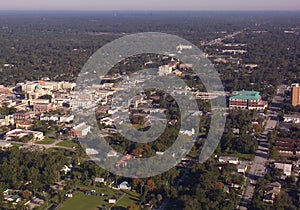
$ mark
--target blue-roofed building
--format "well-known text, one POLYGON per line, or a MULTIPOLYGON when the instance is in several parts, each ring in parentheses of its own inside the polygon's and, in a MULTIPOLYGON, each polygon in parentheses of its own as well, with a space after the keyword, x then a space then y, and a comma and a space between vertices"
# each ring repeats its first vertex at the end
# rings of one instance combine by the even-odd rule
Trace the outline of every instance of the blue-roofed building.
POLYGON ((251 91, 243 90, 241 91, 234 91, 232 95, 229 99, 229 106, 230 108, 247 109, 263 110, 267 108, 267 102, 262 100, 262 98, 259 92, 255 91, 251 91))

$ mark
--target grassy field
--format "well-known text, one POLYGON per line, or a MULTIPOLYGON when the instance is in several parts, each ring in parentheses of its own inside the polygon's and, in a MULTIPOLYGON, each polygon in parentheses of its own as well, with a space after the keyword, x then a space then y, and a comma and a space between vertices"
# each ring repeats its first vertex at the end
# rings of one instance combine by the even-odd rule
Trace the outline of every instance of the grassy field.
POLYGON ((35 143, 39 144, 43 144, 47 145, 51 144, 55 142, 55 139, 53 138, 45 137, 44 140, 37 142, 35 143))
POLYGON ((134 204, 139 204, 139 199, 140 195, 138 193, 130 192, 124 192, 127 194, 125 195, 117 202, 116 206, 121 207, 127 208, 129 205, 134 204))
POLYGON ((84 195, 84 193, 80 192, 76 194, 72 198, 63 203, 62 208, 59 209, 62 210, 94 210, 98 207, 102 207, 102 205, 106 205, 109 204, 105 201, 106 197, 88 195, 84 195))
POLYGON ((13 147, 20 148, 18 147, 22 146, 22 144, 12 143, 13 147))
POLYGON ((58 146, 62 146, 71 148, 79 146, 78 145, 78 144, 70 140, 67 140, 63 141, 56 145, 58 146))
POLYGON ((108 199, 113 198, 118 193, 121 198, 114 206, 115 207, 121 207, 126 208, 130 205, 134 203, 138 203, 139 201, 139 194, 134 193, 130 192, 125 192, 110 190, 111 189, 103 191, 103 193, 107 196, 103 197, 101 196, 85 195, 84 193, 80 192, 76 193, 72 198, 65 201, 60 209, 61 210, 94 210, 98 208, 103 208, 104 206, 108 207, 113 205, 109 204, 108 203, 108 199), (123 194, 123 196, 122 196, 119 194, 123 194))
POLYGON ((254 159, 255 155, 250 154, 234 153, 226 153, 221 155, 228 156, 237 157, 241 160, 252 161, 254 159))

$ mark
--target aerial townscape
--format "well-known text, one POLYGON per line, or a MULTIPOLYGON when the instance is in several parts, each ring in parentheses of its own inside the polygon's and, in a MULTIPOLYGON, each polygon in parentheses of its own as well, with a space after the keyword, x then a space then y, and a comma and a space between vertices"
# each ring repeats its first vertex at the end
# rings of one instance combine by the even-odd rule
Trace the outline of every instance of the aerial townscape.
MULTIPOLYGON (((238 209, 243 210, 300 209, 300 13, 296 11, 227 11, 153 10, 139 11, 121 10, 65 11, 45 10, 27 11, 6 9, 0 5, 0 209, 73 210, 87 210, 104 209, 127 210, 152 209, 163 210, 238 209), (120 51, 113 51, 113 56, 119 60, 106 75, 101 75, 86 63, 98 49, 117 39, 140 32, 159 32, 176 35, 186 40, 191 44, 174 43, 173 51, 162 54, 146 53, 123 58, 120 51), (211 91, 201 79, 192 62, 186 63, 180 58, 186 53, 192 52, 198 47, 203 53, 202 58, 208 60, 219 76, 224 90, 211 91), (198 158, 207 151, 207 142, 215 112, 213 104, 223 99, 226 106, 222 115, 226 121, 220 140, 206 160, 202 161, 198 158), (142 160, 165 156, 172 166, 158 175, 138 176, 162 164, 133 167, 132 161, 142 160), (134 88, 141 87, 149 81, 157 83, 164 78, 178 78, 184 82, 185 87, 169 82, 167 91, 156 88, 147 88, 128 98, 122 98, 120 92, 130 94, 134 88), (140 141, 134 141, 121 133, 128 128, 142 133, 161 128, 163 133, 152 141, 146 141, 149 136, 134 136, 140 141), (169 148, 175 145, 178 137, 186 141, 192 141, 192 148, 180 147, 178 152, 169 152, 169 148), (79 79, 87 76, 97 81, 82 88, 79 79), (196 102, 197 109, 189 109, 184 116, 179 104, 191 107, 192 101, 196 102), (102 161, 113 164, 110 171, 101 165, 102 161), (99 148, 85 145, 91 142, 96 142, 101 140, 99 148), (104 141, 110 147, 109 151, 100 150, 104 141), (93 124, 88 113, 92 113, 97 123, 93 124), (177 96, 187 98, 181 102, 176 101, 177 96), (134 167, 134 176, 122 176, 130 173, 134 167), (138 72, 142 72, 134 79, 130 79, 138 72), (85 121, 78 120, 78 116, 85 117, 85 121), (185 123, 189 124, 188 128, 183 127, 185 123), (183 158, 179 155, 188 152, 183 158)), ((97 66, 103 69, 108 64, 99 62, 97 66)))

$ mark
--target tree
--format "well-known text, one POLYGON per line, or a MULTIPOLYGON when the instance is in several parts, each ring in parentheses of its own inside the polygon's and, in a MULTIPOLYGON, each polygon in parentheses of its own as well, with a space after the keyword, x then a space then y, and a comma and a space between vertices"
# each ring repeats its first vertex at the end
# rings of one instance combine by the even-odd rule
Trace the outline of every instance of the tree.
POLYGON ((157 198, 158 202, 161 202, 163 198, 161 194, 157 194, 157 198))
POLYGON ((147 180, 147 187, 149 191, 154 191, 156 188, 156 186, 153 180, 149 179, 151 180, 147 180))
POLYGON ((126 208, 129 210, 139 210, 140 209, 138 205, 134 204, 132 204, 126 208))
POLYGON ((141 157, 143 153, 144 150, 141 148, 137 148, 133 150, 133 155, 134 153, 135 157, 141 157))

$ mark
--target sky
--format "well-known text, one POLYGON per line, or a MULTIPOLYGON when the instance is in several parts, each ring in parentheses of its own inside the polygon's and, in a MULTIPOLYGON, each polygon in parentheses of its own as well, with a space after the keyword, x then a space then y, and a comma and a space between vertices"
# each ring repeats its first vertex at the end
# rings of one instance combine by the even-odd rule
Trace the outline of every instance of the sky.
POLYGON ((0 10, 300 10, 300 0, 253 0, 249 1, 241 0, 0 0, 0 10))

